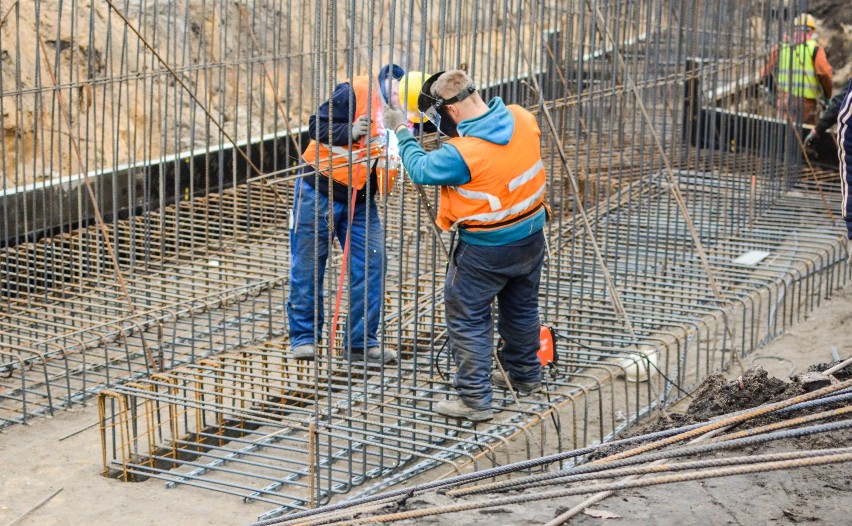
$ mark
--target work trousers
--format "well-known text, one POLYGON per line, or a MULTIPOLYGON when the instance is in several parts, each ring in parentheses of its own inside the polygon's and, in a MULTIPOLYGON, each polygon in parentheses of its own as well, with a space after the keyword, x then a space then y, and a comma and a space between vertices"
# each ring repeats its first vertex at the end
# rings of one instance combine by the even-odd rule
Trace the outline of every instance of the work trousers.
POLYGON ((819 114, 819 109, 816 100, 800 97, 792 96, 785 92, 779 92, 776 107, 776 117, 786 123, 787 117, 794 122, 799 122, 803 124, 815 125, 819 114))
MULTIPOLYGON (((294 205, 290 230, 290 285, 288 311, 290 341, 292 346, 319 343, 324 321, 324 296, 323 283, 329 251, 329 223, 341 246, 345 246, 347 230, 350 226, 350 204, 334 201, 299 178, 294 189, 294 205)), ((349 300, 344 346, 347 354, 351 351, 358 352, 378 346, 377 334, 380 318, 383 294, 383 278, 385 259, 383 241, 383 230, 375 200, 370 197, 355 204, 351 223, 349 265, 351 297, 343 288, 343 303, 349 300)))
POLYGON ((446 315, 451 353, 457 367, 454 384, 463 402, 476 410, 491 408, 492 392, 490 378, 494 345, 492 305, 495 296, 498 302, 498 332, 505 342, 503 353, 504 366, 512 381, 539 382, 541 375, 541 365, 537 355, 539 348, 540 321, 538 303, 540 279, 545 245, 543 232, 539 231, 526 238, 509 244, 497 246, 483 246, 460 242, 453 253, 448 270, 444 289, 446 315))

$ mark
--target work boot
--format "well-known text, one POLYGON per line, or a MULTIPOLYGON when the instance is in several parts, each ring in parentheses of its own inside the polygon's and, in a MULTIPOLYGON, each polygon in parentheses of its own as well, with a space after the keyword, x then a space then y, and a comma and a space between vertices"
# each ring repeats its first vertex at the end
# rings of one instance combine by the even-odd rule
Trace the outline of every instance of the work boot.
POLYGON ((438 402, 434 407, 434 411, 439 414, 449 417, 469 420, 475 422, 487 421, 493 419, 493 411, 490 409, 475 409, 470 407, 458 398, 457 400, 449 400, 438 402))
POLYGON ((291 354, 294 359, 299 360, 311 360, 315 359, 315 349, 313 344, 302 344, 291 347, 291 354))
POLYGON ((350 354, 350 360, 353 362, 365 362, 372 365, 388 364, 397 360, 398 353, 392 348, 386 346, 385 348, 377 347, 372 347, 368 349, 366 355, 358 350, 353 350, 350 354))
MULTIPOLYGON (((525 395, 542 392, 542 386, 541 382, 524 382, 511 380, 512 387, 517 391, 519 395, 525 395)), ((493 386, 506 390, 510 389, 503 374, 498 370, 492 371, 491 382, 493 386)))

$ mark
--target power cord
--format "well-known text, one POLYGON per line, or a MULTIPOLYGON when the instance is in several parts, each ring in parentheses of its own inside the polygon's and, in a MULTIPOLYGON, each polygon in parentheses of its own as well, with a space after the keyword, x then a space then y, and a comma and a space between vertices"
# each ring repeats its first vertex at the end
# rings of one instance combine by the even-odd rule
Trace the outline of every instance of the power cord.
POLYGON ((450 382, 449 376, 445 374, 441 368, 440 363, 440 359, 441 355, 446 348, 449 341, 449 337, 447 337, 444 342, 435 355, 434 362, 437 371, 440 378, 446 382, 450 382))
MULTIPOLYGON (((600 348, 596 348, 582 343, 579 339, 564 334, 552 329, 554 334, 561 338, 573 341, 575 343, 579 346, 590 351, 612 354, 612 351, 600 348)), ((673 386, 682 394, 690 398, 694 398, 692 394, 682 389, 677 383, 670 378, 654 363, 649 360, 645 361, 662 377, 673 386)))

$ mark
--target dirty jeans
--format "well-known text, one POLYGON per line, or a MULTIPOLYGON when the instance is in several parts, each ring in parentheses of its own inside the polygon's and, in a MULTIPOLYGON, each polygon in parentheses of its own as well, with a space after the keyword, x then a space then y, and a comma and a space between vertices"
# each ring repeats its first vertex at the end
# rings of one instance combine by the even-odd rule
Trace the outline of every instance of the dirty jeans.
POLYGON ((481 246, 462 242, 456 247, 448 270, 444 289, 446 314, 451 352, 458 369, 453 383, 464 403, 475 409, 491 408, 492 392, 490 377, 492 365, 492 351, 494 347, 492 305, 494 297, 498 298, 498 332, 505 341, 503 356, 507 373, 514 382, 540 382, 541 366, 538 358, 540 325, 538 302, 540 277, 544 256, 544 234, 540 231, 522 240, 499 246, 481 246))
MULTIPOLYGON (((334 232, 341 246, 345 245, 347 230, 349 226, 349 204, 334 201, 299 178, 294 189, 294 207, 291 212, 290 241, 291 258, 289 299, 287 305, 291 346, 317 343, 321 338, 324 319, 324 296, 323 283, 329 251, 329 204, 332 208, 334 232), (315 288, 315 271, 319 288, 315 288), (315 210, 318 210, 318 221, 315 221, 315 210)), ((347 288, 343 288, 343 305, 349 298, 349 306, 344 343, 345 351, 361 352, 366 348, 378 346, 377 334, 382 304, 384 259, 383 231, 378 210, 374 198, 369 198, 355 205, 351 234, 349 296, 347 288), (365 316, 365 291, 368 298, 365 316), (370 250, 364 255, 367 245, 370 250)), ((337 276, 334 276, 334 290, 337 286, 337 276)))

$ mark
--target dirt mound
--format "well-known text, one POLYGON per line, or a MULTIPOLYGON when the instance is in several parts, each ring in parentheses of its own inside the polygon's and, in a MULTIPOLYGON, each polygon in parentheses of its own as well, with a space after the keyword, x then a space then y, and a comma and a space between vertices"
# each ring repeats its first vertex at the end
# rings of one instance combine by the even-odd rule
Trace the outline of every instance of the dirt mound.
MULTIPOLYGON (((756 407, 764 404, 778 402, 803 393, 804 389, 795 381, 788 382, 771 376, 761 367, 755 367, 748 370, 738 378, 728 381, 720 374, 710 375, 694 393, 692 401, 684 413, 673 413, 663 414, 647 425, 639 428, 624 437, 641 435, 707 421, 719 416, 756 407)), ((595 460, 636 446, 640 443, 604 447, 589 456, 588 460, 595 460)), ((743 429, 769 423, 776 420, 775 416, 767 415, 741 424, 743 429)))
MULTIPOLYGON (((0 117, 6 173, 0 174, 9 187, 141 160, 218 143, 218 134, 200 105, 178 88, 173 77, 105 2, 30 1, 0 0, 0 25, 5 32, 0 50, 4 103, 0 117), (65 116, 82 144, 80 160, 68 145, 69 131, 65 116), (52 73, 56 75, 62 88, 62 108, 53 91, 52 73)), ((197 0, 182 2, 144 2, 135 0, 116 3, 149 44, 178 72, 210 113, 238 140, 254 137, 305 121, 311 112, 285 102, 285 93, 257 72, 261 69, 255 57, 277 57, 281 50, 301 47, 301 33, 278 31, 279 9, 264 2, 213 2, 197 0)), ((277 59, 261 63, 271 78, 287 79, 287 62, 277 59)), ((310 74, 292 83, 293 93, 310 93, 310 74)))
POLYGON ((757 367, 746 371, 742 376, 732 381, 726 381, 724 377, 718 374, 710 376, 695 393, 694 398, 687 409, 686 414, 690 423, 706 421, 714 417, 728 413, 752 408, 768 403, 784 400, 802 393, 804 389, 797 383, 784 381, 778 378, 770 377, 764 369, 757 367))

